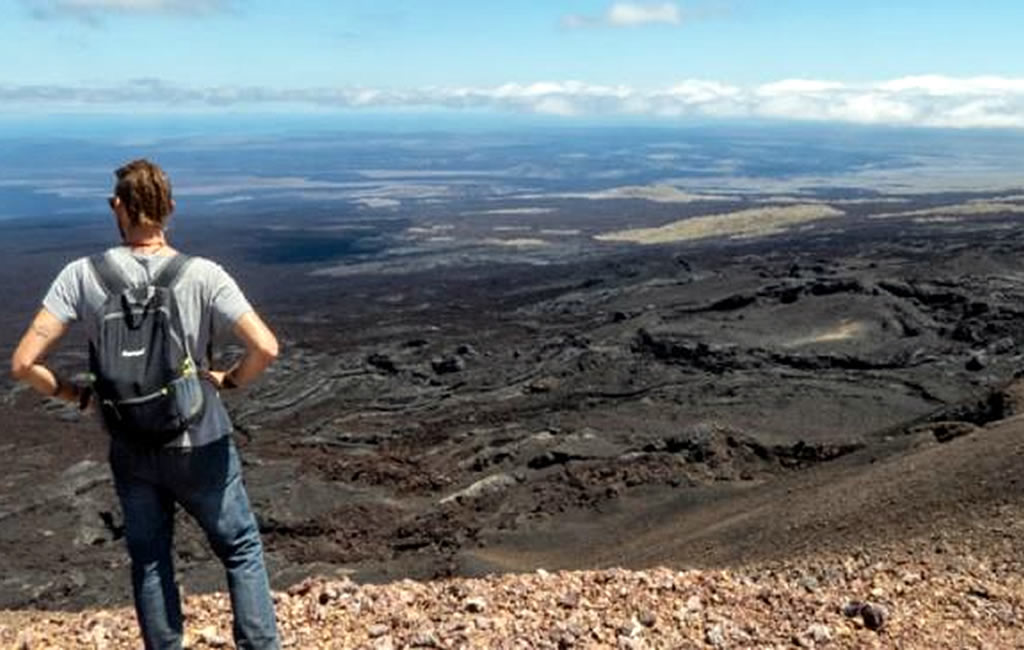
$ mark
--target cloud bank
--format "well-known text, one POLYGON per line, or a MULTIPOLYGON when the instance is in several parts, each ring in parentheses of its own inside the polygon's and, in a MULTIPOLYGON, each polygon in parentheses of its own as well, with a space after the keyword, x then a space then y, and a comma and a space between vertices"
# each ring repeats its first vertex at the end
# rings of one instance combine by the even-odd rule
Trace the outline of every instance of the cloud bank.
POLYGON ((87 21, 94 21, 106 15, 119 14, 162 14, 201 15, 225 10, 230 7, 232 0, 20 0, 33 16, 42 19, 55 19, 68 18, 87 21))
POLYGON ((770 119, 957 128, 1024 128, 1024 79, 991 76, 964 78, 931 75, 855 84, 813 79, 790 79, 753 86, 741 86, 713 80, 686 80, 663 88, 641 89, 626 85, 603 85, 572 81, 522 84, 512 83, 491 87, 436 87, 412 89, 349 87, 274 88, 251 86, 188 87, 154 79, 143 79, 106 87, 0 84, 0 107, 7 112, 30 109, 75 110, 94 108, 109 110, 142 107, 171 110, 210 107, 256 108, 277 105, 290 108, 483 110, 571 117, 630 117, 676 119, 770 119))

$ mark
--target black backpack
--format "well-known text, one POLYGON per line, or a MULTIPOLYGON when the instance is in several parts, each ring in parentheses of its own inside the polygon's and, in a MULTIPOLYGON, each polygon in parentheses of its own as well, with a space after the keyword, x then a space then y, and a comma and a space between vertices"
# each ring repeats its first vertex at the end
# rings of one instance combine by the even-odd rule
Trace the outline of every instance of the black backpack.
POLYGON ((98 315, 96 340, 90 344, 90 368, 94 381, 93 386, 106 427, 111 434, 134 444, 152 447, 162 446, 180 435, 201 418, 205 404, 203 389, 196 365, 189 351, 172 288, 191 258, 180 253, 169 260, 151 283, 135 286, 130 285, 105 253, 90 257, 90 262, 108 297, 98 315))

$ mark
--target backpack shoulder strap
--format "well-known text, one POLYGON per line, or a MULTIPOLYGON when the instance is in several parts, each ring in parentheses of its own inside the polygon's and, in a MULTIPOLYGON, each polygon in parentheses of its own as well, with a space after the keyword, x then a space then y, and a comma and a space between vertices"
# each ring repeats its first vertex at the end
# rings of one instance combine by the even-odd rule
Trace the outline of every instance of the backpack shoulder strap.
POLYGON ((178 253, 167 262, 152 282, 153 286, 165 288, 172 288, 180 278, 185 267, 193 259, 189 256, 184 254, 178 253))
POLYGON ((101 285, 109 296, 114 296, 119 295, 129 288, 129 284, 124 278, 122 274, 111 261, 106 253, 99 253, 89 257, 89 262, 99 280, 101 285))

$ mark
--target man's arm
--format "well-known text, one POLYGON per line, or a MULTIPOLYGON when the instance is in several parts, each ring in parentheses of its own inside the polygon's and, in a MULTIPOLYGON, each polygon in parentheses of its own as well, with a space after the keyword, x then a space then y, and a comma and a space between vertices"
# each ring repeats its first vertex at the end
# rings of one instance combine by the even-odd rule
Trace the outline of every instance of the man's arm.
POLYGON ((67 330, 67 325, 43 307, 37 314, 19 343, 12 357, 11 364, 11 376, 16 380, 28 383, 39 393, 49 396, 57 397, 69 401, 77 401, 79 396, 78 388, 69 382, 60 378, 56 372, 47 367, 39 361, 56 343, 67 330))
POLYGON ((275 336, 255 311, 249 311, 241 316, 234 324, 233 331, 244 344, 246 351, 242 358, 228 371, 211 371, 207 374, 218 388, 231 388, 243 386, 255 380, 278 356, 279 346, 275 336))

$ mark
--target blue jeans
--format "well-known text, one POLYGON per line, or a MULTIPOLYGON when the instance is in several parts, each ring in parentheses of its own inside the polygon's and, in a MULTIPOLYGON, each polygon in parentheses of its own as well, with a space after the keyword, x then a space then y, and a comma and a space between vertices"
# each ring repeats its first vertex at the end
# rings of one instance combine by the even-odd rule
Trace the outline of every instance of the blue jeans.
POLYGON ((242 478, 240 461, 233 440, 227 436, 213 443, 190 449, 138 449, 115 439, 111 442, 110 459, 116 489, 123 510, 126 542, 130 557, 135 608, 146 650, 178 650, 182 647, 183 621, 179 592, 174 577, 172 544, 175 503, 179 503, 198 523, 205 532, 213 550, 225 567, 234 618, 233 631, 237 647, 241 649, 279 649, 274 611, 257 523, 251 511, 242 478))

